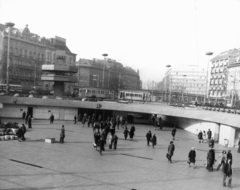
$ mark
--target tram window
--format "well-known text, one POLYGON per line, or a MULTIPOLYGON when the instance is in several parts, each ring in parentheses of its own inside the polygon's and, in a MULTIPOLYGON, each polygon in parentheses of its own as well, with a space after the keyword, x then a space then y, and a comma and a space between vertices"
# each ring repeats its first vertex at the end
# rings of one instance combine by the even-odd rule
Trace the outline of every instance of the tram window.
POLYGON ((91 90, 87 90, 87 93, 91 93, 91 90))
POLYGON ((95 90, 91 90, 93 91, 91 92, 95 94, 97 92, 95 90))

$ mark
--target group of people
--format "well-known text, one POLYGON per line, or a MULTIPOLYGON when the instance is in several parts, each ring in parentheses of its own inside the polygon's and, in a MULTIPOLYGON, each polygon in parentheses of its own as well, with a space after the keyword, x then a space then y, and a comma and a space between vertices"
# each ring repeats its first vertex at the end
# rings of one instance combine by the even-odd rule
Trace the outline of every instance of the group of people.
POLYGON ((208 143, 209 145, 209 147, 213 148, 214 146, 214 140, 212 136, 212 132, 209 128, 207 132, 207 133, 204 131, 200 130, 199 134, 197 130, 197 134, 199 141, 199 143, 208 143))

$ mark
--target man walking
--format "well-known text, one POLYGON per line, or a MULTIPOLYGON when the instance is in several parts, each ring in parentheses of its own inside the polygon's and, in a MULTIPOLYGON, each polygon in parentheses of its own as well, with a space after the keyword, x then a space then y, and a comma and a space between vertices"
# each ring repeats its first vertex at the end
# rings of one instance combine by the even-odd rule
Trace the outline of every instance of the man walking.
POLYGON ((77 116, 75 114, 74 119, 74 124, 78 123, 77 122, 77 116))
POLYGON ((207 134, 208 138, 208 142, 211 140, 212 134, 211 130, 209 129, 208 128, 207 134))
POLYGON ((173 140, 175 140, 176 128, 175 126, 172 131, 173 140))
POLYGON ((65 133, 64 125, 63 124, 61 129, 60 136, 60 143, 64 143, 65 133))
POLYGON ((54 117, 53 112, 50 117, 50 124, 53 124, 54 120, 54 117))
POLYGON ((223 172, 224 172, 223 181, 223 186, 226 187, 226 180, 228 177, 228 182, 227 186, 231 188, 232 176, 232 170, 231 161, 232 160, 228 159, 226 164, 225 164, 223 172))
POLYGON ((173 141, 171 141, 169 147, 168 145, 168 150, 167 157, 170 163, 172 163, 172 159, 171 159, 174 153, 175 149, 175 147, 173 141))
POLYGON ((152 134, 150 130, 146 135, 147 144, 149 147, 149 142, 151 142, 152 138, 152 134))

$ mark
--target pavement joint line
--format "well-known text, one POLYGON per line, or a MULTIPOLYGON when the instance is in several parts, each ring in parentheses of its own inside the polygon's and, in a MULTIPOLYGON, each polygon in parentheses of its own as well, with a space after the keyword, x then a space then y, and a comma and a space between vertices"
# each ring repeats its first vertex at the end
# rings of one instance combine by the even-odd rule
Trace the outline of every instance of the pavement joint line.
POLYGON ((42 168, 44 167, 40 166, 28 163, 16 160, 12 159, 8 159, 11 161, 23 164, 35 167, 42 168))
POLYGON ((152 160, 154 159, 150 158, 138 156, 127 154, 120 153, 120 155, 128 156, 133 157, 145 159, 152 160))

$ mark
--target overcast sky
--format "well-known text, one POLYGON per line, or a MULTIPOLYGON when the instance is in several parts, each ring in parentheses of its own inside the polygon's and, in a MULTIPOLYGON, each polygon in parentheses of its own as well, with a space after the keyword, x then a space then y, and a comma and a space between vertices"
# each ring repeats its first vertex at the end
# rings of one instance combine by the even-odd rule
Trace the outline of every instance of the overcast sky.
POLYGON ((23 28, 28 24, 30 31, 39 35, 49 38, 56 35, 61 37, 66 38, 68 46, 72 52, 77 54, 77 60, 81 58, 85 58, 89 59, 96 58, 102 59, 102 53, 108 53, 110 58, 122 63, 125 66, 129 66, 136 70, 139 69, 141 78, 144 83, 148 81, 161 81, 166 70, 166 65, 195 64, 206 68, 207 62, 206 51, 212 51, 216 55, 224 51, 234 48, 240 48, 240 0, 0 0, 0 23, 11 22, 15 23, 15 28, 23 28))

